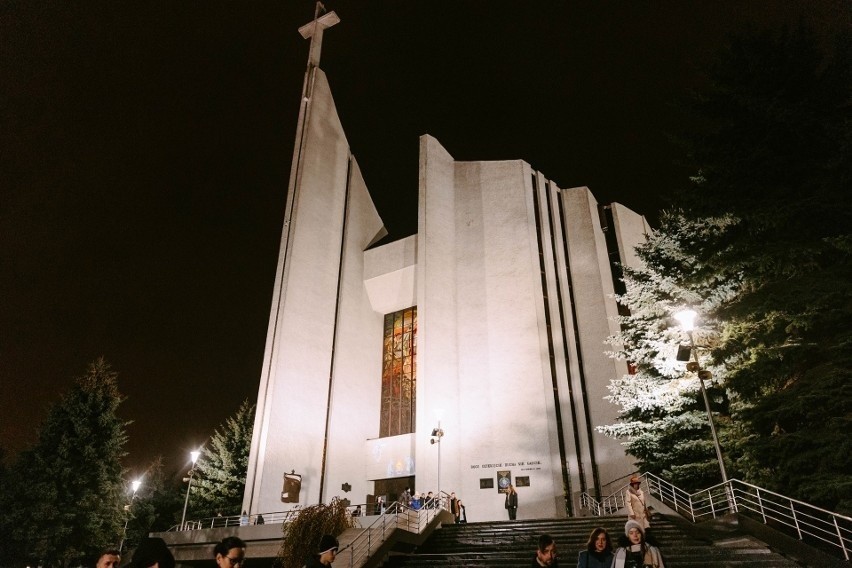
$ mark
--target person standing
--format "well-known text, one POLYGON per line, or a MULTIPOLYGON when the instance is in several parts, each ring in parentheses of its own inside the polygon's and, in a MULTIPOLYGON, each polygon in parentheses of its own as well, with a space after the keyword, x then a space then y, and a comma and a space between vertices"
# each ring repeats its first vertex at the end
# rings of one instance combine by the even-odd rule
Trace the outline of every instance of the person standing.
POLYGON ((556 549, 556 545, 554 540, 549 534, 542 534, 539 538, 537 551, 531 565, 532 568, 546 567, 555 568, 559 567, 556 549))
POLYGON ((518 505, 518 498, 517 493, 513 485, 511 483, 508 487, 505 500, 505 508, 508 510, 509 520, 516 520, 516 517, 518 505))
POLYGON ((383 496, 377 496, 374 509, 374 514, 379 515, 384 514, 385 510, 385 505, 383 496))
POLYGON ((645 528, 638 522, 631 519, 625 523, 625 535, 628 540, 628 544, 618 549, 615 554, 612 568, 665 568, 659 549, 645 542, 645 528))
POLYGON ((454 491, 450 495, 450 512, 454 517, 457 524, 459 516, 458 500, 454 491))
POLYGON ((249 517, 246 511, 244 510, 241 515, 240 518, 240 526, 248 526, 249 524, 249 517))
POLYGON ((633 520, 639 523, 643 527, 643 532, 650 527, 649 517, 647 509, 645 494, 641 488, 641 479, 637 476, 633 476, 630 480, 630 484, 625 494, 625 503, 628 515, 628 520, 633 520))
POLYGON ((613 552, 611 539, 606 529, 602 527, 597 527, 592 532, 587 542, 587 549, 580 552, 578 559, 577 568, 611 568, 613 561, 613 552))

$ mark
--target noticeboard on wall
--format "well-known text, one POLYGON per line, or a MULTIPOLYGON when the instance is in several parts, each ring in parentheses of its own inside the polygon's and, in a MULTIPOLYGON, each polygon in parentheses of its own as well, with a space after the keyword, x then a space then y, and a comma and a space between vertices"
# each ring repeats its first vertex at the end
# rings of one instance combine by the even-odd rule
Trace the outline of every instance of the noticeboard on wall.
POLYGON ((502 470, 497 472, 497 489, 499 493, 507 493, 509 487, 512 483, 511 470, 502 470))

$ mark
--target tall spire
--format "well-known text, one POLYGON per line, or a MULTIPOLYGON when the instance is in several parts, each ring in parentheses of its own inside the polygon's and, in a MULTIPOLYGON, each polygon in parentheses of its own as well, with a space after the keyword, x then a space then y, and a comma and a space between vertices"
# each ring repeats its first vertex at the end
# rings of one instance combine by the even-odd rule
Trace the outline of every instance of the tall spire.
POLYGON ((340 20, 334 11, 327 12, 324 5, 318 1, 316 5, 314 20, 302 26, 298 30, 302 37, 306 39, 311 38, 311 43, 308 61, 308 69, 319 66, 322 42, 323 30, 339 23, 340 20), (320 18, 321 13, 323 14, 320 18))

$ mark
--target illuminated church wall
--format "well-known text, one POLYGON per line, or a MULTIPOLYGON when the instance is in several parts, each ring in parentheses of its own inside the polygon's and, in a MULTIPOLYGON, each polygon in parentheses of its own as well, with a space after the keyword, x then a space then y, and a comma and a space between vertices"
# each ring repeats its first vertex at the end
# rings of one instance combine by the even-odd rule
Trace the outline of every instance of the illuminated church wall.
MULTIPOLYGON (((375 344, 368 338, 381 333, 382 317, 371 309, 363 285, 363 250, 386 232, 367 192, 356 162, 352 158, 323 72, 317 71, 312 97, 303 113, 307 133, 302 151, 298 154, 299 175, 291 175, 290 212, 285 222, 273 296, 243 507, 256 513, 288 509, 281 502, 283 473, 293 470, 302 475, 301 502, 319 501, 330 381, 335 385, 331 400, 333 421, 328 424, 338 432, 329 441, 362 446, 365 438, 372 435, 371 423, 347 418, 354 411, 368 412, 378 395, 370 396, 367 377, 375 377, 379 370, 375 344), (338 425, 349 421, 344 429, 338 425)), ((325 457, 335 460, 337 455, 331 446, 325 457)))
MULTIPOLYGON (((617 410, 603 399, 609 380, 626 372, 623 364, 606 358, 604 339, 614 331, 616 309, 606 241, 594 198, 587 188, 561 189, 524 161, 458 162, 431 136, 421 137, 418 234, 376 247, 372 246, 385 232, 338 119, 325 75, 317 69, 311 96, 303 99, 304 144, 296 152, 276 280, 243 508, 253 514, 284 510, 341 497, 362 504, 380 479, 414 476, 416 491, 439 490, 438 446, 430 444, 430 432, 440 423, 445 433, 441 446, 440 490, 457 492, 466 503, 471 521, 506 518, 497 482, 506 471, 516 485, 521 477, 519 518, 565 515, 563 484, 569 487, 573 506, 581 490, 591 491, 632 471, 620 445, 595 433, 594 426, 612 421, 617 410), (412 307, 417 309, 414 432, 380 437, 383 392, 384 316, 412 307), (298 503, 282 503, 283 475, 293 470, 303 478, 298 503)), ((631 210, 614 204, 611 230, 621 251, 641 241, 648 225, 631 210)))
MULTIPOLYGON (((518 517, 552 516, 563 510, 563 458, 567 465, 564 472, 575 501, 580 490, 591 491, 632 471, 620 445, 594 432, 594 426, 614 420, 616 409, 603 399, 609 379, 627 372, 623 365, 606 357, 604 339, 615 330, 615 305, 606 245, 597 215, 597 204, 587 188, 560 189, 523 161, 485 162, 456 162, 431 136, 421 138, 421 188, 418 239, 418 303, 421 321, 418 433, 418 488, 437 488, 437 453, 427 437, 440 415, 443 429, 441 487, 459 492, 478 518, 503 518, 503 500, 494 489, 480 489, 480 479, 495 479, 501 470, 529 479, 529 486, 518 489, 524 504, 518 517)), ((625 209, 623 217, 639 216, 625 209)))

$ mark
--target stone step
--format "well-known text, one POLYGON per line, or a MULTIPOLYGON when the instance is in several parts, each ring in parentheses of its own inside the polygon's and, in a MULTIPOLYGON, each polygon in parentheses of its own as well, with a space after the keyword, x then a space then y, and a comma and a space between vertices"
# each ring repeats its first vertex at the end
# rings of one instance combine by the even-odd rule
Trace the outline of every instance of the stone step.
MULTIPOLYGON (((539 534, 548 533, 553 537, 560 552, 561 563, 566 566, 574 565, 579 551, 583 549, 591 531, 598 526, 603 526, 613 535, 615 546, 623 533, 624 517, 604 517, 602 518, 545 519, 487 522, 445 526, 434 532, 426 542, 411 554, 390 557, 384 565, 389 568, 428 568, 463 567, 526 568, 531 564, 539 534)), ((792 568, 800 565, 772 551, 763 543, 747 536, 728 538, 715 544, 685 533, 678 525, 659 515, 652 520, 653 535, 668 566, 687 567, 711 566, 716 567, 733 567, 746 566, 792 568)))

